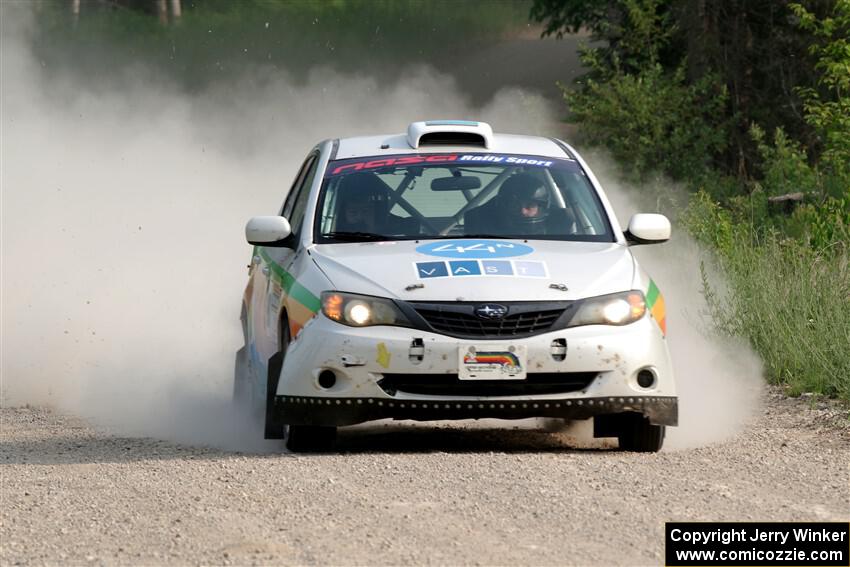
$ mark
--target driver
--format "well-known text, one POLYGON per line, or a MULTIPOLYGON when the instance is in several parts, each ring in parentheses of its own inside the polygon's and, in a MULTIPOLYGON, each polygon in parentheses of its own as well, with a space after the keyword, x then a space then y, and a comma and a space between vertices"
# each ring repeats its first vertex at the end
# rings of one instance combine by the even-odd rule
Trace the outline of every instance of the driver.
POLYGON ((519 173, 508 178, 503 184, 500 190, 500 198, 504 197, 505 206, 504 217, 506 227, 510 233, 518 235, 535 234, 545 234, 549 209, 549 203, 548 192, 542 180, 530 174, 524 173, 519 173))
POLYGON ((386 186, 373 174, 360 172, 346 175, 340 182, 338 189, 337 219, 334 231, 345 232, 360 232, 376 234, 415 234, 418 223, 413 218, 402 218, 390 213, 390 193, 386 186))
POLYGON ((388 211, 388 196, 385 189, 380 185, 380 181, 371 174, 367 173, 356 173, 345 176, 340 182, 338 189, 338 199, 336 231, 380 233, 388 211))

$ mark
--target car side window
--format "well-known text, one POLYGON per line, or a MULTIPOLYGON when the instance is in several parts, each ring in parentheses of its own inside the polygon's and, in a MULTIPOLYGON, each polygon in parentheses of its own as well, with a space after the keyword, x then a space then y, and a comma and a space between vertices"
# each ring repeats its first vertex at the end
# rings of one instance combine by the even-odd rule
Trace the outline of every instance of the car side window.
POLYGON ((293 233, 296 237, 300 234, 310 194, 310 190, 318 168, 318 152, 309 157, 305 165, 306 168, 302 177, 299 181, 301 184, 293 189, 296 195, 293 201, 293 205, 289 215, 283 214, 289 221, 293 233))
POLYGON ((299 170, 297 175, 289 191, 279 214, 291 221, 290 217, 297 197, 300 189, 303 185, 304 178, 311 166, 316 161, 317 153, 313 152, 307 157, 299 170))

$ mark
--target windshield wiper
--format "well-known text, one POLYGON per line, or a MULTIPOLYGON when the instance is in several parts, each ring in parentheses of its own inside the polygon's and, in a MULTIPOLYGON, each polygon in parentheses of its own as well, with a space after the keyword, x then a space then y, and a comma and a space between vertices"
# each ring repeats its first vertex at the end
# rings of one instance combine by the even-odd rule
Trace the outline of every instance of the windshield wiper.
POLYGON ((521 236, 519 237, 515 236, 501 235, 482 233, 478 233, 474 234, 448 235, 436 237, 436 239, 453 239, 476 238, 507 239, 519 239, 526 238, 521 236))
POLYGON ((360 241, 384 241, 392 239, 387 236, 375 233, 355 231, 332 231, 334 232, 324 233, 321 235, 326 238, 355 242, 360 241))

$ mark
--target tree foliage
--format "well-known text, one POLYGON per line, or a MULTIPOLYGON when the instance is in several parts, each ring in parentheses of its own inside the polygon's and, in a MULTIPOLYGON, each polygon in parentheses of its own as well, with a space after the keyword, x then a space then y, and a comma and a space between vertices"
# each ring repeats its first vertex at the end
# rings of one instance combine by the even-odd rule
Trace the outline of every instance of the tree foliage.
POLYGON ((531 12, 531 19, 544 23, 544 35, 553 35, 560 37, 567 33, 575 33, 587 30, 598 45, 592 49, 597 64, 594 68, 594 74, 602 72, 604 68, 620 70, 627 73, 638 71, 648 64, 661 63, 666 67, 678 65, 676 57, 668 48, 676 28, 665 0, 624 0, 604 2, 589 0, 534 0, 531 12))
POLYGON ((797 89, 804 102, 806 120, 820 136, 824 148, 822 162, 850 185, 850 0, 838 0, 833 11, 829 16, 819 20, 815 15, 800 4, 792 4, 791 8, 800 19, 800 27, 809 31, 819 40, 810 45, 809 52, 816 60, 815 68, 820 72, 817 82, 817 88, 804 86, 797 89))
POLYGON ((588 140, 609 149, 617 160, 642 176, 658 170, 682 180, 694 192, 679 218, 684 229, 711 249, 729 284, 728 291, 712 288, 705 278, 703 290, 716 331, 745 338, 763 358, 768 379, 784 384, 790 393, 813 392, 850 399, 850 188, 850 0, 808 0, 805 5, 763 0, 536 0, 532 16, 546 23, 546 32, 556 34, 588 28, 598 43, 583 54, 589 74, 564 94, 574 120, 588 140))
MULTIPOLYGON (((800 19, 787 1, 768 0, 534 0, 531 17, 545 24, 545 33, 557 35, 582 29, 589 30, 600 45, 594 48, 596 62, 604 63, 612 73, 638 74, 657 63, 672 77, 684 66, 687 84, 696 84, 711 76, 727 94, 720 122, 732 121, 733 127, 729 132, 729 142, 720 155, 715 156, 725 173, 745 177, 757 175, 758 152, 749 134, 750 124, 757 123, 770 132, 779 127, 812 150, 816 150, 816 135, 806 118, 801 88, 817 86, 816 53, 810 52, 812 32, 799 25, 800 19)), ((837 0, 811 0, 807 9, 816 22, 831 12, 837 0)), ((599 78, 599 68, 590 75, 599 78)))
POLYGON ((604 81, 588 78, 580 91, 566 90, 565 96, 572 110, 573 119, 582 124, 582 131, 589 142, 605 146, 621 164, 626 164, 635 176, 640 177, 660 169, 677 179, 692 178, 708 172, 713 166, 712 156, 722 153, 727 143, 727 129, 721 124, 715 124, 716 116, 722 114, 726 99, 725 92, 710 79, 690 84, 686 84, 684 68, 680 69, 671 76, 667 76, 660 65, 657 64, 637 74, 616 74, 604 81))

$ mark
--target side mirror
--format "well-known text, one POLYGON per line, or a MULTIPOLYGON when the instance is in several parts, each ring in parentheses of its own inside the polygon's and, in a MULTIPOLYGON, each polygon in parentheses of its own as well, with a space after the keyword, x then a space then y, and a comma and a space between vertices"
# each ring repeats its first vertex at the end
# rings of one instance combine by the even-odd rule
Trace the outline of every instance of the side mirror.
POLYGON ((251 244, 269 246, 285 246, 284 242, 289 238, 292 233, 290 225, 286 218, 279 216, 258 216, 250 219, 245 228, 246 239, 251 244))
POLYGON ((671 225, 666 216, 659 214, 642 213, 633 215, 630 220, 627 231, 624 234, 628 242, 633 245, 640 244, 648 244, 661 243, 669 240, 671 233, 671 225))

